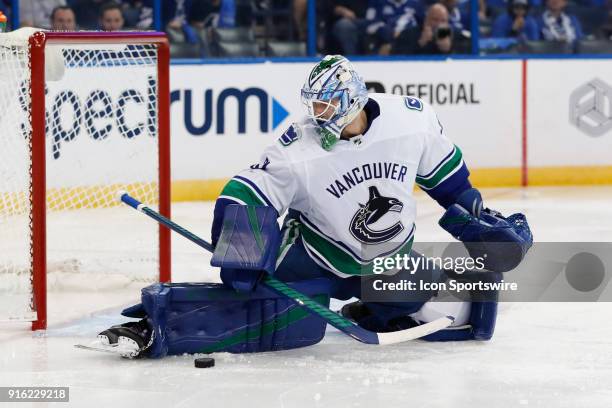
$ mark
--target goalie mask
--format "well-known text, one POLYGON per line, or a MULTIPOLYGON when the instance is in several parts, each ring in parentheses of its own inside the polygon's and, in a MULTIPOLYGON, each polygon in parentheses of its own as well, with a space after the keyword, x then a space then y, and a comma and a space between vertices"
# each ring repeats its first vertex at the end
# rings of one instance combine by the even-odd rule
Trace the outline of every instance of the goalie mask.
POLYGON ((306 81, 301 90, 301 99, 307 110, 307 114, 317 125, 317 131, 321 137, 321 145, 326 150, 330 150, 340 138, 343 129, 354 120, 364 107, 368 100, 367 89, 363 80, 358 74, 348 59, 340 55, 326 55, 310 72, 306 81))

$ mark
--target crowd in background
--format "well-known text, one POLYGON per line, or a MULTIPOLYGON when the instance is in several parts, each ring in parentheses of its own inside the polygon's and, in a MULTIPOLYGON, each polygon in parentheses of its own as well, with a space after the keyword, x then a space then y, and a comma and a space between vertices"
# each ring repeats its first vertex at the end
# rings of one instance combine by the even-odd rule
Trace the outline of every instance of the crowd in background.
MULTIPOLYGON (((331 47, 341 51, 346 50, 356 53, 401 54, 440 54, 456 52, 469 52, 472 22, 469 0, 332 0, 324 3, 329 4, 328 21, 331 28, 327 43, 331 47)), ((580 44, 599 40, 598 44, 612 41, 612 0, 518 0, 478 0, 478 11, 473 16, 478 18, 478 32, 481 51, 510 50, 527 52, 534 51, 569 53, 580 50, 580 44)))
MULTIPOLYGON (((470 53, 472 48, 471 33, 472 25, 469 0, 314 0, 316 4, 315 40, 317 53, 342 53, 348 55, 402 55, 470 53)), ((163 0, 161 25, 169 33, 174 57, 257 56, 293 56, 306 54, 308 0, 163 0)), ((477 13, 481 52, 579 52, 583 49, 598 50, 583 45, 594 41, 605 49, 612 40, 612 0, 479 0, 477 13)), ((153 0, 20 0, 20 25, 61 30, 147 30, 153 28, 153 0)), ((11 0, 0 0, 0 10, 9 15, 11 0)))

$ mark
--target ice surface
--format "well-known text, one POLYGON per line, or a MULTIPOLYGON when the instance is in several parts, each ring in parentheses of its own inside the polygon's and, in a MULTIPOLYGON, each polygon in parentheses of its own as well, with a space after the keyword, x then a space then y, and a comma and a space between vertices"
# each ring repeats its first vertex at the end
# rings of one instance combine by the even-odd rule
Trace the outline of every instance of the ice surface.
MULTIPOLYGON (((420 341, 385 347, 358 344, 330 327, 323 343, 299 350, 245 355, 215 354, 216 367, 208 369, 193 368, 193 356, 172 357, 161 360, 127 361, 111 355, 75 350, 73 344, 87 341, 99 331, 122 320, 119 316, 121 306, 137 300, 138 287, 118 290, 78 293, 59 291, 50 293, 50 326, 46 333, 30 333, 28 324, 3 324, 0 328, 0 386, 32 385, 69 386, 71 405, 94 407, 139 406, 190 407, 415 407, 583 407, 592 408, 612 406, 612 303, 539 303, 501 304, 495 337, 489 342, 426 343, 420 341)), ((536 241, 612 241, 612 187, 579 188, 484 189, 485 205, 506 213, 521 211, 527 213, 536 241)), ((209 255, 188 241, 173 236, 174 281, 217 280, 215 271, 208 266, 209 255)), ((208 239, 212 213, 212 203, 180 203, 173 206, 174 220, 208 239)), ((436 225, 443 211, 425 195, 419 195, 417 241, 448 240, 447 234, 436 225)))

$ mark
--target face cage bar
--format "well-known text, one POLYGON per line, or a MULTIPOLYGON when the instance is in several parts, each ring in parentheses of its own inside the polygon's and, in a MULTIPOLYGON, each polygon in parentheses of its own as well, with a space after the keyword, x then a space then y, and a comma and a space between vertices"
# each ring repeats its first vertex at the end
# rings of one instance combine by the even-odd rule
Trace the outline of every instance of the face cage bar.
MULTIPOLYGON (((32 233, 31 240, 33 303, 38 318, 32 322, 32 330, 42 330, 47 328, 46 235, 46 181, 45 142, 45 44, 97 44, 104 43, 127 44, 155 44, 157 48, 157 98, 159 189, 159 212, 170 219, 170 145, 169 100, 170 96, 169 79, 169 43, 164 33, 154 32, 45 32, 41 31, 32 35, 29 39, 30 67, 30 93, 32 134, 31 139, 31 211, 32 233)), ((170 244, 170 230, 159 225, 159 282, 171 282, 170 244)))
POLYGON ((306 90, 302 90, 301 93, 303 102, 306 107, 309 117, 321 126, 325 127, 335 123, 342 116, 339 111, 343 110, 346 111, 349 105, 348 88, 343 88, 337 90, 325 92, 306 90), (325 109, 318 114, 315 114, 314 103, 325 105, 325 109), (333 113, 328 119, 322 119, 322 117, 331 109, 333 113), (336 106, 330 102, 335 99, 338 99, 338 103, 336 106))

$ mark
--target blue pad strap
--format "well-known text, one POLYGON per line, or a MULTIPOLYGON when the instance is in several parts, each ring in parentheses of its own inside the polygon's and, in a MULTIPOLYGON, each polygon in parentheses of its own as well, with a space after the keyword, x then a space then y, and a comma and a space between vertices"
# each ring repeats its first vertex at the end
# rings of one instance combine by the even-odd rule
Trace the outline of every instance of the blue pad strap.
POLYGON ((211 265, 224 268, 232 269, 274 272, 277 254, 280 246, 280 230, 276 220, 278 214, 274 208, 267 206, 250 206, 233 204, 227 206, 225 210, 222 230, 211 261, 211 265))

